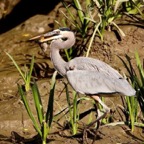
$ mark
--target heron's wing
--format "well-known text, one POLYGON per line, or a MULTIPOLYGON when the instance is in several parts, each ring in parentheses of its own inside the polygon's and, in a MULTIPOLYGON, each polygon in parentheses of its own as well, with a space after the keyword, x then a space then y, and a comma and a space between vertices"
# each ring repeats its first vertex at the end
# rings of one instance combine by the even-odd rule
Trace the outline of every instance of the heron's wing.
POLYGON ((112 76, 118 78, 122 78, 122 77, 118 72, 118 71, 114 69, 110 66, 104 62, 100 61, 101 60, 91 58, 83 57, 77 57, 70 61, 68 65, 73 68, 73 67, 78 70, 82 70, 95 71, 96 73, 98 72, 105 75, 110 76, 112 76))
POLYGON ((67 71, 67 78, 70 84, 73 88, 74 90, 83 94, 90 94, 90 95, 95 94, 106 93, 104 94, 111 93, 121 93, 125 95, 134 95, 135 93, 135 92, 131 86, 129 84, 124 78, 117 78, 98 72, 85 70, 70 70, 72 71, 67 71))
POLYGON ((79 92, 87 94, 107 93, 114 93, 116 92, 121 93, 125 95, 134 95, 135 93, 135 91, 127 81, 119 74, 117 70, 113 69, 112 67, 105 63, 99 60, 91 58, 81 57, 79 57, 72 60, 68 63, 69 71, 67 71, 67 77, 69 82, 74 89, 79 92))

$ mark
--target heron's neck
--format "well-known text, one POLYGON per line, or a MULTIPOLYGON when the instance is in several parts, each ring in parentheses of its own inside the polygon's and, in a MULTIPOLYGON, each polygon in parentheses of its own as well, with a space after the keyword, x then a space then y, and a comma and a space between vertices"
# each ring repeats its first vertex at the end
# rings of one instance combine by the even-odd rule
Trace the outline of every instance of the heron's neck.
POLYGON ((59 49, 55 48, 51 48, 50 51, 51 59, 56 70, 63 76, 65 76, 66 72, 66 63, 68 63, 64 61, 59 52, 59 49))

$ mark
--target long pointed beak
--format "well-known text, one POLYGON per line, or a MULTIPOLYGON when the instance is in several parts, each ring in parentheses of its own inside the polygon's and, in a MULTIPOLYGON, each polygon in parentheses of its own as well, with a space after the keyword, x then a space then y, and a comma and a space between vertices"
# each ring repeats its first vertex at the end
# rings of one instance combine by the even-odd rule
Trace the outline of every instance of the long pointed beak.
POLYGON ((35 40, 33 41, 37 41, 41 43, 55 39, 61 38, 63 36, 59 34, 61 33, 60 32, 55 30, 51 32, 50 32, 40 35, 30 38, 29 40, 31 41, 35 40))

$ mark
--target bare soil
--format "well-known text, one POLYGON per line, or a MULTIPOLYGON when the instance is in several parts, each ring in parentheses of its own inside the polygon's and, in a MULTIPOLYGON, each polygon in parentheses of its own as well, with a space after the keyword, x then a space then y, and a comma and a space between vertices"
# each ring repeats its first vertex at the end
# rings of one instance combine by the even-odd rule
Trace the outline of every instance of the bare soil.
MULTIPOLYGON (((42 14, 37 13, 18 23, 12 22, 16 24, 11 28, 3 26, 10 20, 2 21, 1 29, 5 28, 0 35, 0 144, 20 144, 24 143, 29 144, 35 144, 40 143, 39 138, 35 137, 37 133, 35 131, 23 105, 18 92, 17 83, 23 83, 19 74, 13 64, 5 53, 6 52, 12 55, 21 68, 25 71, 25 65, 29 65, 32 55, 35 55, 35 70, 34 76, 36 77, 43 104, 46 109, 50 89, 50 79, 54 71, 52 64, 49 57, 49 51, 47 51, 47 56, 46 58, 37 44, 26 41, 31 37, 44 32, 52 30, 59 27, 55 21, 56 20, 62 23, 63 17, 61 10, 65 11, 65 10, 60 3, 55 2, 55 7, 42 14)), ((88 123, 90 113, 81 118, 79 123, 80 127, 77 136, 72 136, 69 129, 66 129, 66 118, 62 115, 57 118, 57 122, 53 122, 51 131, 48 137, 48 143, 52 144, 56 144, 60 143, 65 144, 69 143, 74 144, 84 143, 103 144, 142 144, 144 141, 144 129, 136 126, 133 133, 126 124, 108 125, 101 125, 98 130, 91 128, 84 136, 83 129, 83 125, 88 123)), ((144 31, 143 26, 127 25, 122 25, 120 26, 126 35, 125 37, 118 38, 114 31, 109 32, 105 32, 104 41, 103 43, 96 37, 91 50, 90 56, 104 61, 122 73, 125 73, 126 71, 121 61, 118 57, 119 56, 124 60, 127 53, 131 58, 134 65, 135 65, 135 55, 134 57, 135 50, 138 50, 141 60, 144 56, 144 31)), ((62 108, 67 107, 66 96, 63 81, 67 81, 58 75, 55 93, 54 110, 54 114, 58 113, 62 108)), ((126 121, 124 115, 122 112, 122 117, 119 115, 117 106, 122 104, 120 96, 110 97, 105 98, 106 103, 114 112, 112 118, 112 122, 126 121)), ((79 110, 81 114, 93 108, 93 103, 85 100, 80 103, 79 110)), ((28 99, 31 105, 31 108, 35 111, 32 97, 29 94, 28 99)), ((95 120, 95 110, 92 113, 92 119, 95 120)), ((72 88, 69 89, 72 98, 72 88)), ((17 12, 19 12, 18 8, 17 12)))

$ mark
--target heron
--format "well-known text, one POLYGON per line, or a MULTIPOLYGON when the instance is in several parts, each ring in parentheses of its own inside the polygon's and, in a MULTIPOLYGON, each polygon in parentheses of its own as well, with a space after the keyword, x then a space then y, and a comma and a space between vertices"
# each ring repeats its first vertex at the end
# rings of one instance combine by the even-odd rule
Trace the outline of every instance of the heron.
POLYGON ((116 93, 127 96, 133 96, 137 93, 136 92, 126 79, 116 70, 106 63, 97 59, 92 58, 88 57, 76 57, 67 62, 62 58, 60 54, 60 50, 72 48, 71 47, 75 44, 76 40, 75 35, 73 31, 72 31, 68 28, 60 28, 49 32, 32 38, 29 40, 35 40, 39 42, 40 44, 44 44, 48 42, 49 41, 51 41, 50 46, 50 57, 55 69, 57 70, 59 74, 66 78, 71 86, 76 92, 89 96, 101 105, 102 105, 104 112, 101 116, 98 116, 94 123, 101 120, 103 118, 110 112, 110 108, 101 100, 101 96, 112 95, 116 93))

